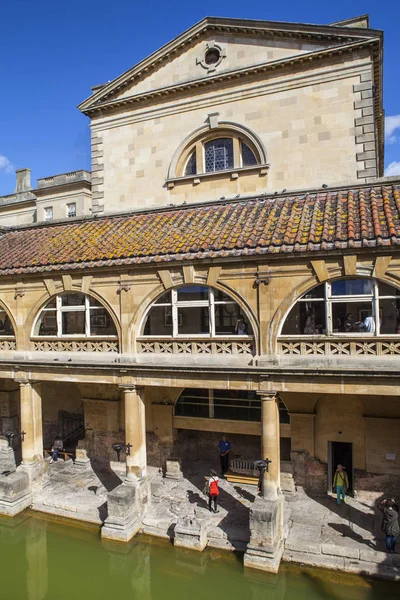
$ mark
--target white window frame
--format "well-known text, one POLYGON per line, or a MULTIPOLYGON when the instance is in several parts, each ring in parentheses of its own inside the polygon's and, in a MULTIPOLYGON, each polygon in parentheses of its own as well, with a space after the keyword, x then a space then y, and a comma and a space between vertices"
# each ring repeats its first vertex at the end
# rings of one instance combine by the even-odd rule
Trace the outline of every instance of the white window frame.
POLYGON ((71 306, 62 306, 62 298, 69 294, 60 294, 56 296, 56 307, 43 308, 40 312, 34 324, 32 337, 37 338, 49 338, 56 339, 61 338, 74 339, 91 338, 89 337, 104 339, 117 339, 117 335, 102 335, 92 334, 91 331, 90 320, 91 312, 100 309, 109 310, 104 306, 91 306, 90 301, 91 297, 85 293, 85 303, 81 305, 71 306), (77 334, 64 334, 62 331, 62 315, 68 312, 85 312, 85 332, 77 334), (52 311, 56 313, 57 333, 56 335, 40 335, 39 332, 35 334, 38 325, 44 312, 50 312, 52 311))
POLYGON ((48 206, 50 207, 44 207, 44 221, 52 221, 53 219, 53 206, 48 206), (51 211, 51 216, 48 216, 48 212, 46 211, 51 211))
POLYGON ((67 209, 67 216, 68 218, 72 218, 77 216, 77 207, 76 202, 66 203, 67 209), (74 214, 70 214, 70 209, 73 207, 74 214))
MULTIPOLYGON (((282 321, 278 336, 286 339, 302 337, 306 338, 311 337, 344 337, 354 338, 361 337, 375 337, 379 336, 390 337, 399 337, 399 334, 381 334, 380 330, 381 326, 380 319, 380 300, 393 300, 400 299, 400 295, 379 295, 379 280, 363 277, 354 277, 346 279, 364 279, 372 282, 372 287, 371 294, 347 295, 332 295, 332 282, 324 282, 324 297, 307 298, 301 297, 292 305, 282 321), (326 333, 322 334, 283 334, 281 333, 285 323, 290 313, 296 304, 302 302, 321 302, 325 302, 325 325, 326 333), (348 304, 352 303, 371 302, 372 315, 374 319, 375 327, 375 332, 367 332, 363 331, 355 332, 333 332, 333 317, 332 310, 333 304, 344 302, 348 304)), ((345 279, 334 280, 337 281, 345 281, 345 279)))
POLYGON ((198 338, 203 338, 208 339, 222 337, 220 338, 233 337, 236 339, 253 339, 253 335, 238 335, 234 333, 229 334, 223 333, 216 333, 215 328, 215 306, 222 305, 237 305, 241 309, 240 305, 233 299, 228 301, 222 300, 215 300, 214 288, 199 284, 200 287, 206 287, 208 290, 208 299, 202 300, 178 300, 178 290, 190 286, 184 286, 170 290, 171 296, 171 302, 162 303, 154 302, 149 309, 143 319, 141 330, 143 331, 150 313, 154 307, 170 307, 172 314, 172 335, 145 335, 143 332, 140 337, 148 339, 156 339, 163 338, 167 339, 178 338, 183 339, 198 338), (178 308, 195 308, 197 307, 205 307, 209 308, 209 333, 189 333, 187 334, 179 333, 179 327, 178 308))

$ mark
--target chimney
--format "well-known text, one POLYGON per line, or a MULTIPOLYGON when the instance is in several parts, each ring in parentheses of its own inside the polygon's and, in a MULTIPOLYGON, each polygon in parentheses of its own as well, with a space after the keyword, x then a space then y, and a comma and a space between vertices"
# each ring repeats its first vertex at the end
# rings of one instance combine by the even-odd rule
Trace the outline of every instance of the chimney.
POLYGON ((16 170, 16 186, 15 193, 19 193, 28 191, 32 189, 31 184, 31 170, 27 168, 23 168, 25 169, 20 169, 16 170))

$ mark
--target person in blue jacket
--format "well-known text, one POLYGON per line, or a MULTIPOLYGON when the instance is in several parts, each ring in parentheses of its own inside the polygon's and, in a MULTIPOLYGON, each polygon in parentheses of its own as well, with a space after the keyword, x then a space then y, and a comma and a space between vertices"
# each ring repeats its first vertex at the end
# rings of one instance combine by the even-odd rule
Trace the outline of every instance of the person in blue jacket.
POLYGON ((229 453, 231 448, 231 444, 227 439, 225 435, 223 435, 221 440, 219 441, 218 446, 220 455, 221 475, 222 477, 228 471, 229 467, 229 453))

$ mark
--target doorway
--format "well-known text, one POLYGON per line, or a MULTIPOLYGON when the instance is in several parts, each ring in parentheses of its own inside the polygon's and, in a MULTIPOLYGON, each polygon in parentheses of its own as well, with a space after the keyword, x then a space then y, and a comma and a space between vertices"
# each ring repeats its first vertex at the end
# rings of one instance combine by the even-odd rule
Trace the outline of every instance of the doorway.
POLYGON ((345 469, 348 476, 349 484, 348 493, 352 494, 353 492, 354 477, 353 468, 353 443, 341 442, 328 442, 328 492, 331 492, 334 474, 338 464, 341 464, 345 469))

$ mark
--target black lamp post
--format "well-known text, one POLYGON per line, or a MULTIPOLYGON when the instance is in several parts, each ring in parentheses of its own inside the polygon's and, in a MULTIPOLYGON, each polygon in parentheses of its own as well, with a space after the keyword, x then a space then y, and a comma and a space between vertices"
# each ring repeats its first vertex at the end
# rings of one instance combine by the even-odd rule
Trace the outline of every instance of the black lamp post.
POLYGON ((126 444, 122 442, 112 443, 112 448, 116 451, 117 457, 118 462, 120 462, 120 457, 121 451, 125 451, 128 456, 130 456, 130 450, 132 446, 130 443, 126 444))
POLYGON ((259 471, 259 475, 258 486, 261 495, 263 495, 263 477, 264 473, 269 471, 269 465, 272 461, 267 458, 264 460, 258 460, 254 462, 254 467, 259 471))

